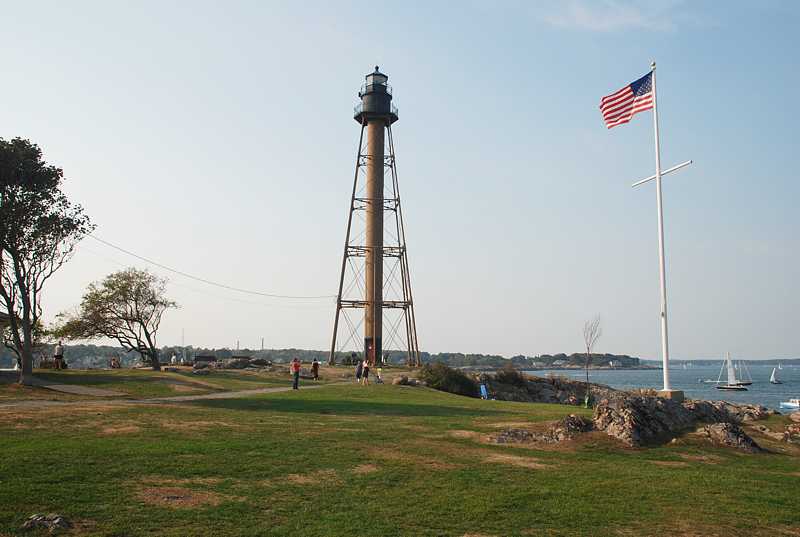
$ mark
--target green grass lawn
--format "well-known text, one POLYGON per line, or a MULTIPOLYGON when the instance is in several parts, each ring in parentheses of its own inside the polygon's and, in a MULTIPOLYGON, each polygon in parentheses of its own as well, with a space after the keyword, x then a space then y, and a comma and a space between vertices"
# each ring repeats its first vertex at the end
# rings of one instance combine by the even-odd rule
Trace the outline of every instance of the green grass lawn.
POLYGON ((17 535, 22 522, 32 513, 59 512, 77 523, 73 535, 355 536, 700 535, 738 536, 799 535, 798 492, 800 485, 800 458, 789 454, 745 455, 686 439, 661 447, 638 450, 621 448, 601 433, 592 433, 583 441, 553 449, 533 449, 486 444, 482 437, 500 427, 558 419, 571 412, 586 413, 577 407, 475 400, 425 389, 385 385, 365 387, 351 384, 225 400, 210 400, 159 406, 83 406, 0 409, 0 535, 17 535))
MULTIPOLYGON (((234 391, 291 385, 291 379, 287 374, 280 372, 271 372, 231 370, 213 370, 209 375, 203 376, 194 375, 188 370, 176 372, 157 372, 135 369, 122 370, 35 370, 35 377, 39 380, 55 384, 71 384, 118 391, 130 398, 148 398, 211 393, 221 391, 234 391)), ((62 400, 69 401, 91 399, 91 397, 65 394, 37 387, 20 387, 13 384, 17 377, 7 374, 2 378, 5 382, 0 384, 0 403, 30 399, 62 400)))

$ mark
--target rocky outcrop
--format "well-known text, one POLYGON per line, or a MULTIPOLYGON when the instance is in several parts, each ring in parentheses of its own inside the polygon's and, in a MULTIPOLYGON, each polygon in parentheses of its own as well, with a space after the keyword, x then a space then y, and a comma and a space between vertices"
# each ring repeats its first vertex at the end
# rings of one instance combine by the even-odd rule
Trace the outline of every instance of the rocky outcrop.
POLYGON ((591 421, 583 417, 574 415, 570 415, 565 418, 551 424, 545 431, 541 432, 533 431, 525 429, 513 428, 503 430, 492 438, 495 443, 504 444, 543 443, 552 444, 572 439, 582 433, 593 430, 593 425, 591 421))
POLYGON ((234 359, 226 360, 223 362, 224 368, 229 369, 244 369, 250 366, 250 360, 246 358, 236 358, 234 359))
MULTIPOLYGON (((510 401, 580 405, 584 403, 587 390, 587 383, 557 376, 545 377, 539 377, 520 374, 514 378, 515 382, 502 382, 497 374, 481 373, 475 377, 477 383, 486 385, 487 389, 494 399, 510 401)), ((589 383, 590 400, 613 399, 623 396, 627 393, 602 385, 589 383)))
POLYGON ((761 405, 751 404, 735 404, 724 401, 704 401, 702 400, 696 401, 691 400, 684 402, 683 406, 692 411, 698 416, 698 421, 711 422, 729 422, 740 423, 761 420, 778 413, 761 405))
POLYGON ((602 402, 596 406, 593 419, 595 427, 631 446, 639 446, 666 440, 678 433, 691 428, 696 422, 691 411, 673 400, 654 397, 632 396, 602 402))
POLYGON ((732 423, 717 423, 705 426, 699 431, 703 434, 712 442, 718 445, 727 446, 750 453, 758 453, 764 450, 743 431, 739 425, 732 423))
POLYGON ((593 421, 596 429, 601 430, 631 446, 639 446, 666 441, 703 423, 710 424, 729 424, 737 426, 744 422, 762 419, 775 412, 758 405, 739 405, 718 401, 687 401, 679 404, 673 400, 656 397, 642 396, 627 396, 603 401, 596 406, 593 421))
POLYGON ((62 515, 50 513, 52 514, 35 514, 30 516, 22 525, 22 529, 27 531, 30 530, 42 529, 46 530, 51 534, 55 534, 63 530, 68 530, 72 528, 72 523, 62 515))

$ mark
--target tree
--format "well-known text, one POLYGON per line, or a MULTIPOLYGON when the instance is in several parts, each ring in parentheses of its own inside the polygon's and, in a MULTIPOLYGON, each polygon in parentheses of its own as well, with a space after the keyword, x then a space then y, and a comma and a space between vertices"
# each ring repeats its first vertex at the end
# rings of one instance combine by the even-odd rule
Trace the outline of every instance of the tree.
POLYGON ((136 351, 145 362, 149 362, 154 370, 160 370, 160 365, 156 337, 163 315, 167 309, 176 308, 177 304, 165 296, 166 280, 144 270, 130 268, 109 275, 103 281, 90 284, 76 313, 59 315, 59 325, 52 331, 55 335, 69 339, 89 340, 103 338, 115 339, 127 351, 136 351))
POLYGON ((601 320, 599 315, 594 318, 585 322, 583 332, 584 342, 586 350, 585 372, 586 372, 586 399, 585 403, 588 407, 589 399, 589 392, 590 388, 589 381, 589 367, 591 360, 591 352, 596 342, 602 334, 601 320))
POLYGON ((8 315, 8 328, 3 331, 3 342, 21 361, 20 383, 29 385, 32 374, 33 352, 42 333, 42 294, 45 284, 60 267, 71 257, 78 242, 94 228, 81 206, 71 203, 60 189, 63 178, 63 170, 44 162, 40 148, 29 141, 19 138, 7 141, 0 138, 0 306, 8 315))

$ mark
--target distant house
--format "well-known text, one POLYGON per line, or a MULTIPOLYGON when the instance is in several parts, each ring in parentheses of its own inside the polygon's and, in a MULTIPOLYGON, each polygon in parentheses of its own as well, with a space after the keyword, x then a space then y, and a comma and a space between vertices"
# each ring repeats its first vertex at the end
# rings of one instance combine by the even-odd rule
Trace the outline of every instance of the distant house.
POLYGON ((552 366, 559 367, 567 365, 568 362, 565 360, 556 360, 552 362, 552 366))

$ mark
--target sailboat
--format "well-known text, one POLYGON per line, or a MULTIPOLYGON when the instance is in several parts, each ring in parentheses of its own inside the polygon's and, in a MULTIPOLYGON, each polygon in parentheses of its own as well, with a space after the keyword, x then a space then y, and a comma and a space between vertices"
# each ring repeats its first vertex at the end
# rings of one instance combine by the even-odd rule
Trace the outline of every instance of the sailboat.
POLYGON ((773 384, 783 384, 783 382, 778 379, 777 376, 777 368, 773 368, 770 378, 770 383, 773 384))
POLYGON ((716 386, 716 389, 722 390, 741 391, 747 391, 747 388, 737 381, 734 366, 730 358, 729 353, 726 353, 726 359, 720 372, 719 378, 721 378, 723 369, 727 369, 727 384, 721 384, 716 386))
POLYGON ((739 361, 736 366, 736 369, 741 373, 739 376, 740 380, 737 381, 737 384, 741 386, 748 386, 752 384, 752 377, 745 361, 739 361))

